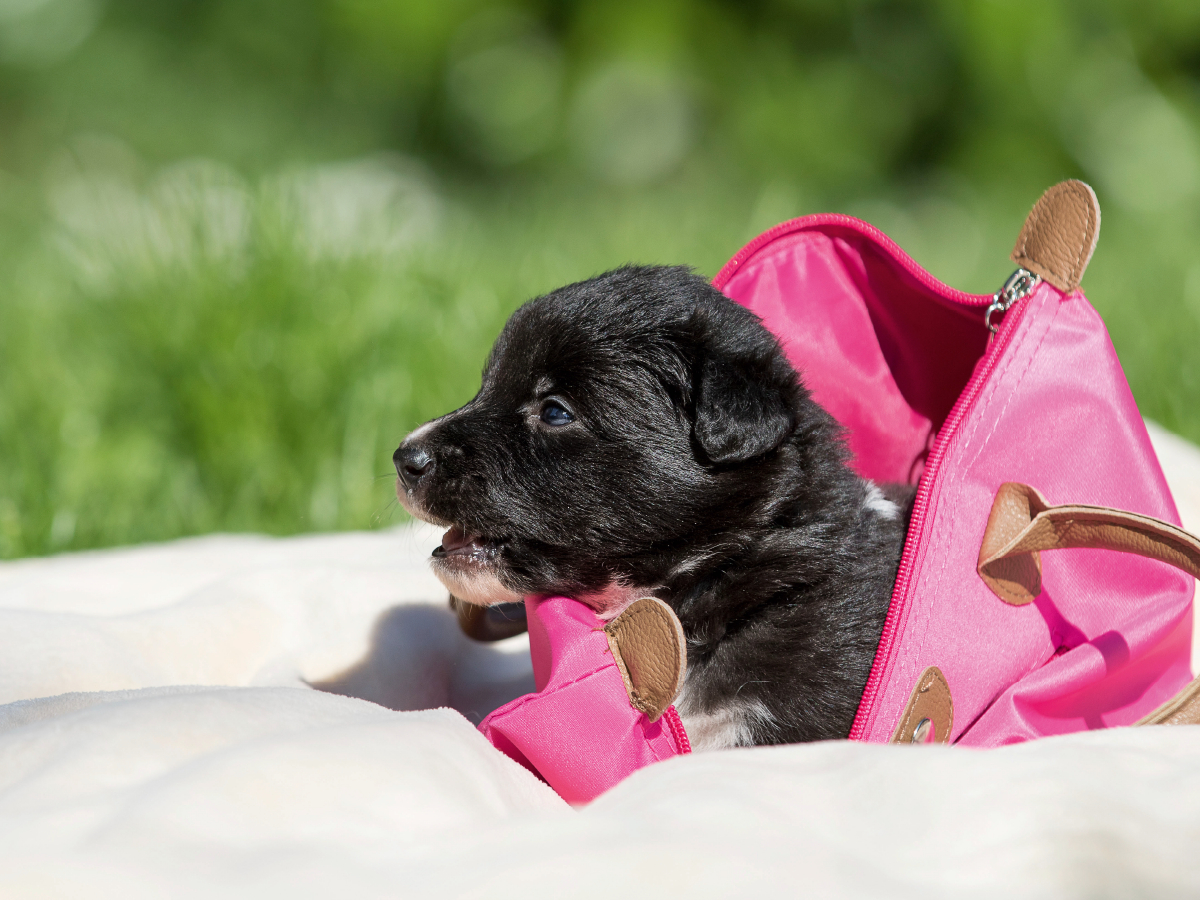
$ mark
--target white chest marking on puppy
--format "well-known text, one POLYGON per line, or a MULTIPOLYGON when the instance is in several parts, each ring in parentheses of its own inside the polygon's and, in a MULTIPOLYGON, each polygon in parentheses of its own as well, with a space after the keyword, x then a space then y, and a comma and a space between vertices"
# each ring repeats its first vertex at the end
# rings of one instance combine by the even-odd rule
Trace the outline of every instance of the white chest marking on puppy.
POLYGON ((715 711, 701 712, 695 710, 686 683, 675 703, 693 751, 703 751, 755 745, 753 725, 771 727, 774 723, 774 718, 763 702, 757 699, 736 700, 732 703, 715 711))
POLYGON ((899 510, 896 503, 884 497, 878 486, 871 482, 866 482, 869 486, 862 504, 864 509, 871 511, 886 519, 896 519, 899 515, 899 510))

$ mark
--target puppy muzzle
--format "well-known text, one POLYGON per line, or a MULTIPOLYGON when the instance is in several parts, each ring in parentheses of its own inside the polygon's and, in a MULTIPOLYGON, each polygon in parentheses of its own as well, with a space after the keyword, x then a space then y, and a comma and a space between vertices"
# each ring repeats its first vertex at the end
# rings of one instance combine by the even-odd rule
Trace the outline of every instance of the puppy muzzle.
POLYGON ((498 542, 457 523, 432 514, 420 497, 424 488, 428 488, 438 474, 436 459, 424 442, 429 426, 423 426, 407 438, 392 455, 398 478, 396 490, 398 501, 413 517, 448 528, 440 545, 432 552, 431 565, 434 573, 455 598, 472 604, 489 605, 518 601, 522 597, 505 586, 500 580, 501 554, 498 542))
POLYGON ((434 459, 427 449, 419 445, 409 445, 405 443, 396 450, 393 456, 393 461, 398 475, 407 490, 416 489, 425 477, 432 474, 434 467, 434 459))

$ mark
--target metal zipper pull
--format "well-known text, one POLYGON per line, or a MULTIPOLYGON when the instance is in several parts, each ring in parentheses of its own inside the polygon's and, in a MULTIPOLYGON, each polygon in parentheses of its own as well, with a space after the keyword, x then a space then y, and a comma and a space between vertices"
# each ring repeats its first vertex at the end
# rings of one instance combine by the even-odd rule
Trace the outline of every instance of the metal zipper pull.
POLYGON ((1024 268, 1018 268, 1006 281, 1001 289, 993 296, 993 301, 987 309, 985 315, 985 323, 993 335, 998 332, 998 326, 992 324, 991 320, 994 313, 999 312, 1005 312, 1015 303, 1031 294, 1041 281, 1040 277, 1024 268))

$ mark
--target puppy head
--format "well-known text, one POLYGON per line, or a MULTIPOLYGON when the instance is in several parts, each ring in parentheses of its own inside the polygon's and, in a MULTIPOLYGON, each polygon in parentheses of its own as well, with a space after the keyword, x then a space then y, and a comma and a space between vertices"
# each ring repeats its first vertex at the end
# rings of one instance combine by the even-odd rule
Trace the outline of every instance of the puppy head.
POLYGON ((397 497, 412 514, 449 529, 433 558, 434 570, 456 597, 475 603, 509 602, 524 595, 560 592, 580 597, 597 596, 615 584, 646 589, 660 583, 717 521, 764 515, 762 471, 796 430, 810 402, 777 342, 753 314, 724 297, 701 278, 681 268, 627 266, 525 303, 508 321, 485 364, 480 392, 465 406, 417 429, 396 449, 397 497))

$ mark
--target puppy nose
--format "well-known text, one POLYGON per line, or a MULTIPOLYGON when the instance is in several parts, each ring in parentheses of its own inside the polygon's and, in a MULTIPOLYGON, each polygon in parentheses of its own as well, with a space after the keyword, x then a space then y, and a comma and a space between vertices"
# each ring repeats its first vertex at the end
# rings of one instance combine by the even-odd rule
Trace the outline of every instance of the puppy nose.
POLYGON ((406 446, 402 445, 394 452, 393 459, 398 475, 408 488, 415 488, 423 476, 433 469, 433 458, 425 449, 419 446, 406 446))

